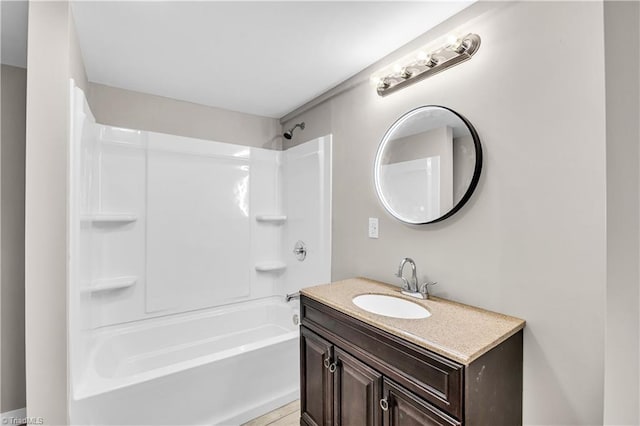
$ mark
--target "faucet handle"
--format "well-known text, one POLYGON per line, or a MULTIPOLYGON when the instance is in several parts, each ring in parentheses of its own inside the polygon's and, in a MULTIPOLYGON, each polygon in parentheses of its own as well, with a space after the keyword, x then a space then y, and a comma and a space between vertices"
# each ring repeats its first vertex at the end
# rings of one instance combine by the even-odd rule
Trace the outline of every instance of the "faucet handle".
POLYGON ((424 282, 420 287, 420 293, 427 294, 429 293, 428 288, 429 286, 433 286, 437 284, 437 282, 424 282))

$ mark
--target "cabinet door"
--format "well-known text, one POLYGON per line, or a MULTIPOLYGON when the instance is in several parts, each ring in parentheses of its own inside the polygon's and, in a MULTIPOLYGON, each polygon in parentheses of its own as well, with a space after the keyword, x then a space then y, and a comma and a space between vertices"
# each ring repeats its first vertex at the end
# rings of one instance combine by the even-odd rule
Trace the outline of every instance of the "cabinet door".
POLYGON ((336 367, 334 374, 334 426, 382 426, 382 412, 379 405, 382 394, 382 375, 340 349, 335 348, 334 352, 336 367))
POLYGON ((384 398, 382 404, 384 411, 383 417, 384 421, 384 426, 443 426, 460 425, 461 423, 420 398, 391 381, 385 378, 383 386, 383 394, 384 398))
POLYGON ((330 343, 304 327, 300 327, 300 346, 301 390, 301 419, 310 426, 324 426, 331 425, 333 408, 333 381, 328 367, 333 361, 333 347, 330 343))

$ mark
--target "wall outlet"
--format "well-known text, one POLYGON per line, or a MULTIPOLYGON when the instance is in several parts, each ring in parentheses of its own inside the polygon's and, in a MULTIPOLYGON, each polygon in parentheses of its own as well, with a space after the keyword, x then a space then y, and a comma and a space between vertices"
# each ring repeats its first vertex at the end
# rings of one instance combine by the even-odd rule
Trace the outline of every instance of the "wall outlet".
POLYGON ((378 218, 369 218, 368 234, 369 238, 378 238, 379 236, 379 225, 378 218))

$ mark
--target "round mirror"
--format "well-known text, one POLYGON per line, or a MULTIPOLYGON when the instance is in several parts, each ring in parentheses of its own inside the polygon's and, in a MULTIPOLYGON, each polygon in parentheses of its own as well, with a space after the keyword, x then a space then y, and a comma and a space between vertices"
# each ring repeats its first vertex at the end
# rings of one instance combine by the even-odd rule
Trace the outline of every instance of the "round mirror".
POLYGON ((458 113, 442 106, 424 106, 408 112, 398 119, 385 134, 378 148, 374 169, 375 183, 377 195, 388 212, 401 221, 410 224, 424 224, 436 222, 446 219, 459 210, 470 197, 478 182, 482 164, 482 151, 479 138, 471 123, 458 113))

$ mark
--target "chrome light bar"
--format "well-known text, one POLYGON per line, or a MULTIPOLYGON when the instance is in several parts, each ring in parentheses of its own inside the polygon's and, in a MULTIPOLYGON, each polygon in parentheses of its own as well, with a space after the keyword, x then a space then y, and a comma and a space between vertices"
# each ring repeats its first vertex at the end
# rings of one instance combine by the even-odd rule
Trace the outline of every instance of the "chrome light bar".
POLYGON ((477 51, 481 43, 480 37, 476 34, 469 34, 460 38, 454 38, 448 42, 445 46, 428 53, 423 50, 417 51, 404 65, 396 64, 392 72, 381 78, 376 78, 377 93, 381 96, 385 96, 396 91, 436 74, 461 63, 471 58, 477 51))

